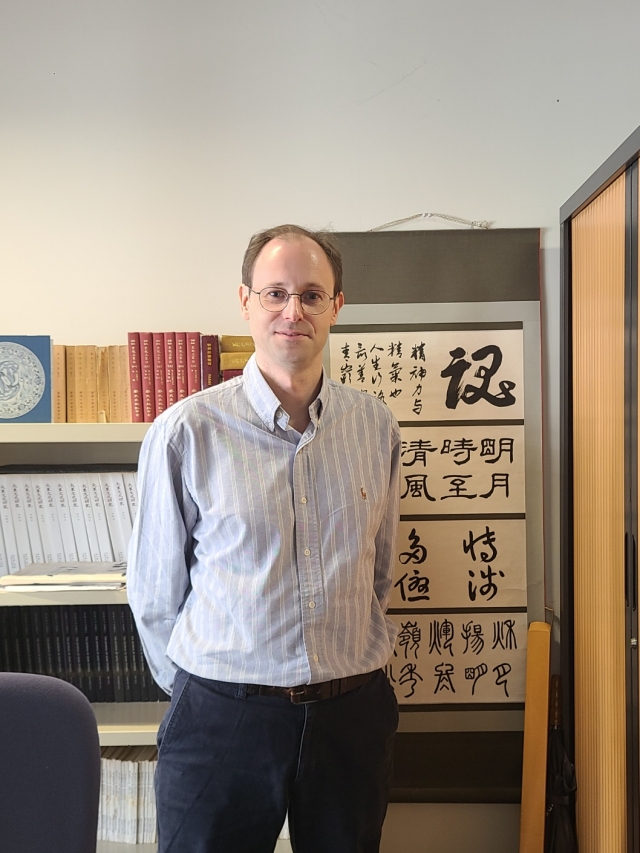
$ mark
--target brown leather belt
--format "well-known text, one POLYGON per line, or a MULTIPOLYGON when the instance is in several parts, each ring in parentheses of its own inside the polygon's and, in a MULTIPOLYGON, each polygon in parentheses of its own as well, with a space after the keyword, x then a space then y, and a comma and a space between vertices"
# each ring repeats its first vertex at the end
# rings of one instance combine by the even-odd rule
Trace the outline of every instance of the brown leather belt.
POLYGON ((288 698, 293 704, 309 703, 336 697, 365 684, 370 680, 374 673, 370 672, 324 682, 290 687, 285 687, 251 684, 247 686, 247 695, 262 695, 288 698))

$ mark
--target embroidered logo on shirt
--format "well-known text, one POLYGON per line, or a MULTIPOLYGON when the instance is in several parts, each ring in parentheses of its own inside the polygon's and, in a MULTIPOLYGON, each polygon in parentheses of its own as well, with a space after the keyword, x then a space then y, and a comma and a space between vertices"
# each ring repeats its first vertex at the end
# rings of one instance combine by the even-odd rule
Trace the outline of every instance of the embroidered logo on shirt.
POLYGON ((361 487, 361 495, 363 499, 363 500, 367 500, 367 494, 364 488, 365 487, 361 487))

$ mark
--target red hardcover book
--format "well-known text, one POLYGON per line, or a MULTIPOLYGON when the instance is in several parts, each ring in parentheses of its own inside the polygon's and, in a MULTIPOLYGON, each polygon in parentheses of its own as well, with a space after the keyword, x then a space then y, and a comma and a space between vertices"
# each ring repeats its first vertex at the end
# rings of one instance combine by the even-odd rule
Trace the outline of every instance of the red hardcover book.
POLYGON ((153 344, 152 333, 140 332, 141 372, 143 410, 144 422, 152 422, 155 417, 155 390, 154 375, 153 344))
POLYGON ((176 376, 177 400, 183 399, 188 395, 187 386, 187 352, 186 333, 180 333, 176 332, 175 336, 176 342, 176 376))
POLYGON ((139 333, 128 333, 129 374, 131 393, 131 406, 132 422, 137 423, 144 422, 144 418, 142 398, 141 363, 140 338, 139 333))
POLYGON ((219 352, 218 339, 217 335, 202 335, 201 340, 201 384, 203 389, 219 384, 220 380, 219 369, 219 352))
POLYGON ((155 408, 156 417, 162 413, 167 407, 167 402, 165 382, 166 382, 165 360, 164 333, 152 333, 154 365, 155 408))
POLYGON ((201 390, 200 353, 200 333, 194 332, 186 333, 187 349, 187 390, 189 395, 201 390))
POLYGON ((176 369, 176 334, 172 332, 164 334, 165 377, 166 402, 167 408, 178 400, 177 392, 176 369))
POLYGON ((223 382, 243 374, 243 369, 229 369, 222 371, 222 380, 223 382))

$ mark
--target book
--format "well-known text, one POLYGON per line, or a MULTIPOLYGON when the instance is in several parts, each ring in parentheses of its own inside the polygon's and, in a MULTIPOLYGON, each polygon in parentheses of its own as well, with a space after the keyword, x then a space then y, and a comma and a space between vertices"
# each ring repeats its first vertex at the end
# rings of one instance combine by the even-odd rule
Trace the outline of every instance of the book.
POLYGON ((165 382, 166 404, 168 408, 177 401, 176 353, 176 336, 175 332, 167 332, 164 336, 165 372, 165 382))
POLYGON ((67 409, 67 422, 76 424, 77 420, 76 393, 76 369, 75 364, 76 350, 76 346, 65 346, 66 375, 67 409))
POLYGON ((132 403, 129 364, 129 348, 125 345, 119 345, 120 369, 120 411, 121 423, 132 423, 132 403))
POLYGON ((200 346, 200 340, 201 336, 199 332, 186 332, 187 354, 187 394, 190 395, 201 390, 200 346))
POLYGON ((109 562, 114 560, 114 553, 106 511, 104 503, 99 474, 91 473, 84 475, 79 475, 80 482, 82 482, 82 477, 86 476, 88 484, 92 513, 95 524, 99 545, 101 560, 109 562))
POLYGON ((96 562, 100 562, 103 558, 93 513, 92 498, 88 480, 86 474, 78 473, 77 478, 80 501, 83 513, 85 528, 89 544, 90 554, 90 559, 96 562))
POLYGON ((50 336, 0 336, 0 423, 52 422, 52 344, 50 336))
POLYGON ((0 579, 0 587, 11 588, 19 584, 40 585, 53 585, 62 584, 69 585, 108 582, 123 584, 126 580, 126 563, 119 562, 99 562, 61 561, 56 563, 40 564, 32 564, 0 579))
POLYGON ((7 556, 4 543, 4 536, 2 528, 2 524, 0 524, 0 577, 9 572, 7 556))
POLYGON ((124 472, 122 474, 132 525, 135 520, 138 507, 138 502, 137 479, 136 472, 124 472))
POLYGON ((224 335, 220 337, 220 353, 230 353, 239 351, 244 352, 255 352, 255 345, 252 336, 234 335, 224 335))
POLYGON ((2 527, 6 565, 9 573, 17 572, 20 568, 20 560, 18 547, 13 522, 13 516, 11 510, 11 502, 8 488, 6 482, 0 476, 0 524, 2 527))
POLYGON ((220 352, 220 369, 223 371, 233 369, 243 369, 251 357, 253 353, 237 351, 235 352, 220 352))
POLYGON ((115 491, 114 479, 111 473, 101 473, 99 476, 100 486, 102 493, 106 518, 115 561, 125 561, 127 557, 127 546, 128 544, 122 522, 121 513, 119 508, 115 491))
POLYGON ((139 333, 128 333, 128 351, 129 373, 129 380, 131 403, 131 420, 135 423, 139 423, 144 422, 144 415, 142 393, 141 360, 140 340, 139 333))
POLYGON ((231 369, 222 371, 222 382, 227 381, 243 374, 243 369, 231 369))
MULTIPOLYGON (((84 562, 90 562, 93 558, 86 527, 78 478, 76 474, 68 473, 63 475, 67 492, 69 512, 71 518, 78 560, 84 562)), ((38 561, 34 557, 34 562, 38 561)))
POLYGON ((64 552, 64 559, 70 561, 78 561, 78 556, 73 528, 73 524, 69 504, 65 476, 63 473, 48 475, 54 492, 57 516, 61 534, 64 552))
POLYGON ((109 347, 100 346, 96 348, 97 399, 97 423, 106 423, 111 422, 110 378, 109 367, 109 347))
POLYGON ((153 332, 152 337, 154 378, 155 400, 155 416, 160 415, 167 408, 166 385, 165 358, 164 333, 153 332))
POLYGON ((186 333, 180 332, 175 332, 176 346, 176 376, 177 400, 183 399, 188 395, 187 376, 187 346, 186 333))
POLYGON ((140 332, 140 367, 142 387, 142 400, 144 423, 152 422, 155 418, 155 393, 153 349, 152 333, 140 332))
POLYGON ((19 475, 0 475, 1 488, 6 488, 11 507, 11 511, 20 567, 23 568, 32 562, 31 547, 29 537, 26 514, 24 509, 22 492, 19 475))
POLYGON ((201 340, 201 387, 204 389, 219 384, 220 380, 219 352, 217 335, 202 335, 201 340))
POLYGON ((50 485, 48 492, 45 475, 31 475, 32 487, 44 553, 45 563, 49 563, 65 559, 63 544, 55 506, 55 502, 50 485))
POLYGON ((31 478, 29 474, 22 475, 16 475, 19 479, 20 487, 22 492, 24 509, 27 522, 28 532, 31 549, 32 559, 34 563, 45 563, 43 543, 38 520, 38 514, 32 484, 31 478))
POLYGON ((53 408, 53 423, 63 423, 67 421, 66 375, 66 354, 64 345, 53 345, 53 368, 52 372, 53 408))

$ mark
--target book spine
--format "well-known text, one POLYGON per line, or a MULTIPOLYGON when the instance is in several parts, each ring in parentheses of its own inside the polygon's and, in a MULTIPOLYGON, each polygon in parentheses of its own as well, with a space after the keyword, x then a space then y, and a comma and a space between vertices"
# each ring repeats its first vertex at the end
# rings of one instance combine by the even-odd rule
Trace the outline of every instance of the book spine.
POLYGON ((92 653, 89 620, 86 605, 75 605, 73 608, 72 619, 75 623, 79 641, 81 660, 81 666, 84 678, 85 689, 84 692, 90 702, 97 701, 96 681, 95 677, 94 664, 92 660, 92 653))
POLYGON ((123 678, 125 695, 125 701, 131 702, 133 697, 132 689, 131 666, 131 662, 129 644, 127 640, 126 621, 126 614, 125 609, 129 605, 118 605, 118 628, 121 639, 122 663, 123 678))
POLYGON ((144 422, 144 414, 142 394, 141 358, 140 339, 139 333, 128 333, 129 379, 131 402, 131 418, 134 423, 144 422))
POLYGON ((232 335, 225 335, 220 337, 220 352, 228 353, 237 351, 244 352, 255 352, 255 344, 252 336, 232 335))
POLYGON ((97 533, 93 512, 92 499, 91 491, 87 475, 80 472, 77 477, 79 496, 83 513, 85 527, 89 543, 90 555, 90 559, 95 562, 101 562, 102 556, 99 539, 97 533))
POLYGON ((13 524, 13 520, 10 497, 5 478, 0 477, 0 523, 2 526, 8 573, 13 573, 19 570, 20 566, 20 560, 17 542, 13 524))
POLYGON ((132 409, 131 386, 129 379, 129 351, 127 345, 120 345, 118 348, 119 352, 120 368, 120 403, 121 421, 124 423, 132 423, 132 409))
POLYGON ((103 604, 97 606, 100 642, 102 647, 102 657, 104 664, 104 683, 105 701, 110 702, 115 701, 113 667, 113 662, 109 637, 109 623, 107 606, 103 604))
POLYGON ((110 528, 107 517, 106 509, 103 501, 102 492, 99 474, 87 474, 87 478, 91 503, 92 514, 94 519, 101 557, 101 561, 105 561, 109 562, 114 560, 114 552, 110 535, 110 528))
POLYGON ((45 563, 55 562, 57 559, 57 552, 55 546, 54 538, 51 532, 50 527, 44 489, 43 481, 40 476, 35 475, 31 475, 31 484, 42 544, 44 559, 45 563))
POLYGON ((64 345, 53 345, 53 375, 52 379, 53 401, 53 423, 65 423, 67 419, 66 376, 66 354, 64 345))
POLYGON ((125 697, 122 663, 122 644, 119 629, 119 616, 118 609, 119 605, 107 605, 109 621, 109 636, 113 671, 114 689, 114 700, 117 702, 125 702, 125 697))
POLYGON ((201 390, 200 357, 200 333, 194 332, 186 332, 187 346, 187 390, 188 396, 201 390))
POLYGON ((9 573, 8 560, 4 542, 4 536, 2 528, 2 524, 0 522, 0 576, 3 576, 9 573))
POLYGON ((22 656, 23 672, 38 674, 38 670, 35 667, 35 660, 31 616, 30 611, 35 608, 25 606, 19 608, 20 614, 20 639, 22 656))
POLYGON ((28 532, 32 556, 34 563, 45 563, 43 543, 38 521, 38 514, 34 496, 30 474, 18 475, 22 492, 24 510, 27 522, 28 532))
POLYGON ((177 401, 176 356, 176 335, 173 331, 164 334, 165 377, 166 404, 168 408, 177 401))
POLYGON ((76 420, 80 423, 86 423, 88 420, 89 408, 86 395, 87 391, 86 374, 86 361, 87 347, 84 345, 79 345, 75 347, 75 382, 76 404, 76 420))
POLYGON ((132 612, 129 606, 125 605, 123 608, 124 617, 126 625, 126 640, 129 646, 129 650, 131 673, 131 687, 132 701, 143 701, 141 681, 140 663, 138 659, 138 651, 136 643, 136 637, 137 631, 132 612))
POLYGON ((45 647, 43 632, 41 607, 37 606, 28 607, 31 621, 31 645, 33 657, 33 673, 41 675, 47 675, 45 659, 45 647))
POLYGON ((138 508, 138 502, 137 479, 136 472, 124 472, 122 474, 132 525, 135 520, 138 508))
POLYGON ((164 333, 154 333, 153 332, 152 336, 154 375, 155 401, 155 415, 158 416, 167 408, 166 383, 165 358, 165 338, 164 333))
POLYGON ((119 517, 120 525, 124 541, 125 551, 125 556, 128 551, 128 547, 132 532, 132 518, 130 513, 123 475, 117 471, 111 474, 112 489, 114 496, 119 517))
POLYGON ((243 374, 243 369, 231 369, 222 371, 222 382, 227 381, 243 374))
POLYGON ((140 332, 141 371, 143 411, 144 423, 153 422, 155 415, 155 393, 154 372, 153 349, 152 333, 140 332))
POLYGON ((110 473, 102 473, 98 475, 105 508, 105 513, 115 560, 119 562, 127 560, 127 551, 124 532, 116 499, 113 478, 110 473))
POLYGON ((81 674, 79 666, 79 659, 77 659, 74 647, 74 639, 71 621, 71 605, 62 605, 59 607, 61 624, 63 653, 64 657, 64 664, 67 680, 74 686, 81 690, 81 674))
POLYGON ((62 624, 60 606, 51 606, 50 613, 55 672, 55 676, 64 680, 68 680, 68 673, 66 665, 62 624))
POLYGON ((65 346, 66 364, 66 383, 67 405, 67 422, 72 423, 77 423, 77 417, 75 365, 76 346, 65 346))
POLYGON ((24 646, 22 636, 22 617, 21 612, 23 608, 13 605, 10 609, 9 623, 10 628, 11 660, 11 667, 13 672, 27 672, 25 659, 24 652, 24 646))
POLYGON ((69 504, 64 474, 54 474, 52 477, 52 484, 54 491, 57 515, 61 533, 65 557, 64 559, 70 561, 76 561, 79 559, 73 530, 73 526, 69 504))
POLYGON ((155 689, 152 690, 153 680, 144 653, 138 631, 136 630, 134 638, 137 649, 137 657, 140 669, 140 680, 142 701, 148 701, 155 700, 155 689))
POLYGON ((20 568, 24 568, 32 562, 32 557, 26 515, 24 510, 22 492, 19 476, 4 475, 0 477, 6 486, 10 502, 14 529, 18 551, 19 562, 20 568))
POLYGON ((201 380, 203 389, 219 384, 220 380, 219 369, 219 362, 218 339, 217 335, 203 335, 201 338, 201 380))
POLYGON ((103 423, 111 422, 109 359, 109 347, 95 347, 96 357, 97 397, 97 423, 103 423))
POLYGON ((86 528, 78 478, 76 474, 67 473, 63 475, 67 493, 69 513, 71 518, 78 559, 85 562, 92 562, 92 553, 86 528))
POLYGON ((0 671, 7 672, 14 671, 12 667, 12 658, 10 618, 9 607, 0 607, 0 671))
POLYGON ((34 610, 39 610, 41 614, 42 630, 42 639, 44 651, 44 660, 45 674, 52 677, 57 676, 53 629, 51 606, 46 605, 44 606, 33 606, 34 610))
POLYGON ((187 373, 187 340, 186 333, 175 332, 176 346, 176 377, 177 397, 178 401, 188 396, 187 373))
POLYGON ((229 353, 220 353, 220 369, 223 371, 233 369, 243 369, 251 357, 253 353, 249 352, 229 352, 229 353))
POLYGON ((106 701, 106 694, 104 682, 104 664, 102 652, 102 645, 100 641, 100 629, 97 605, 83 605, 83 619, 88 620, 88 628, 90 644, 90 657, 94 674, 95 697, 95 701, 100 702, 106 701))

